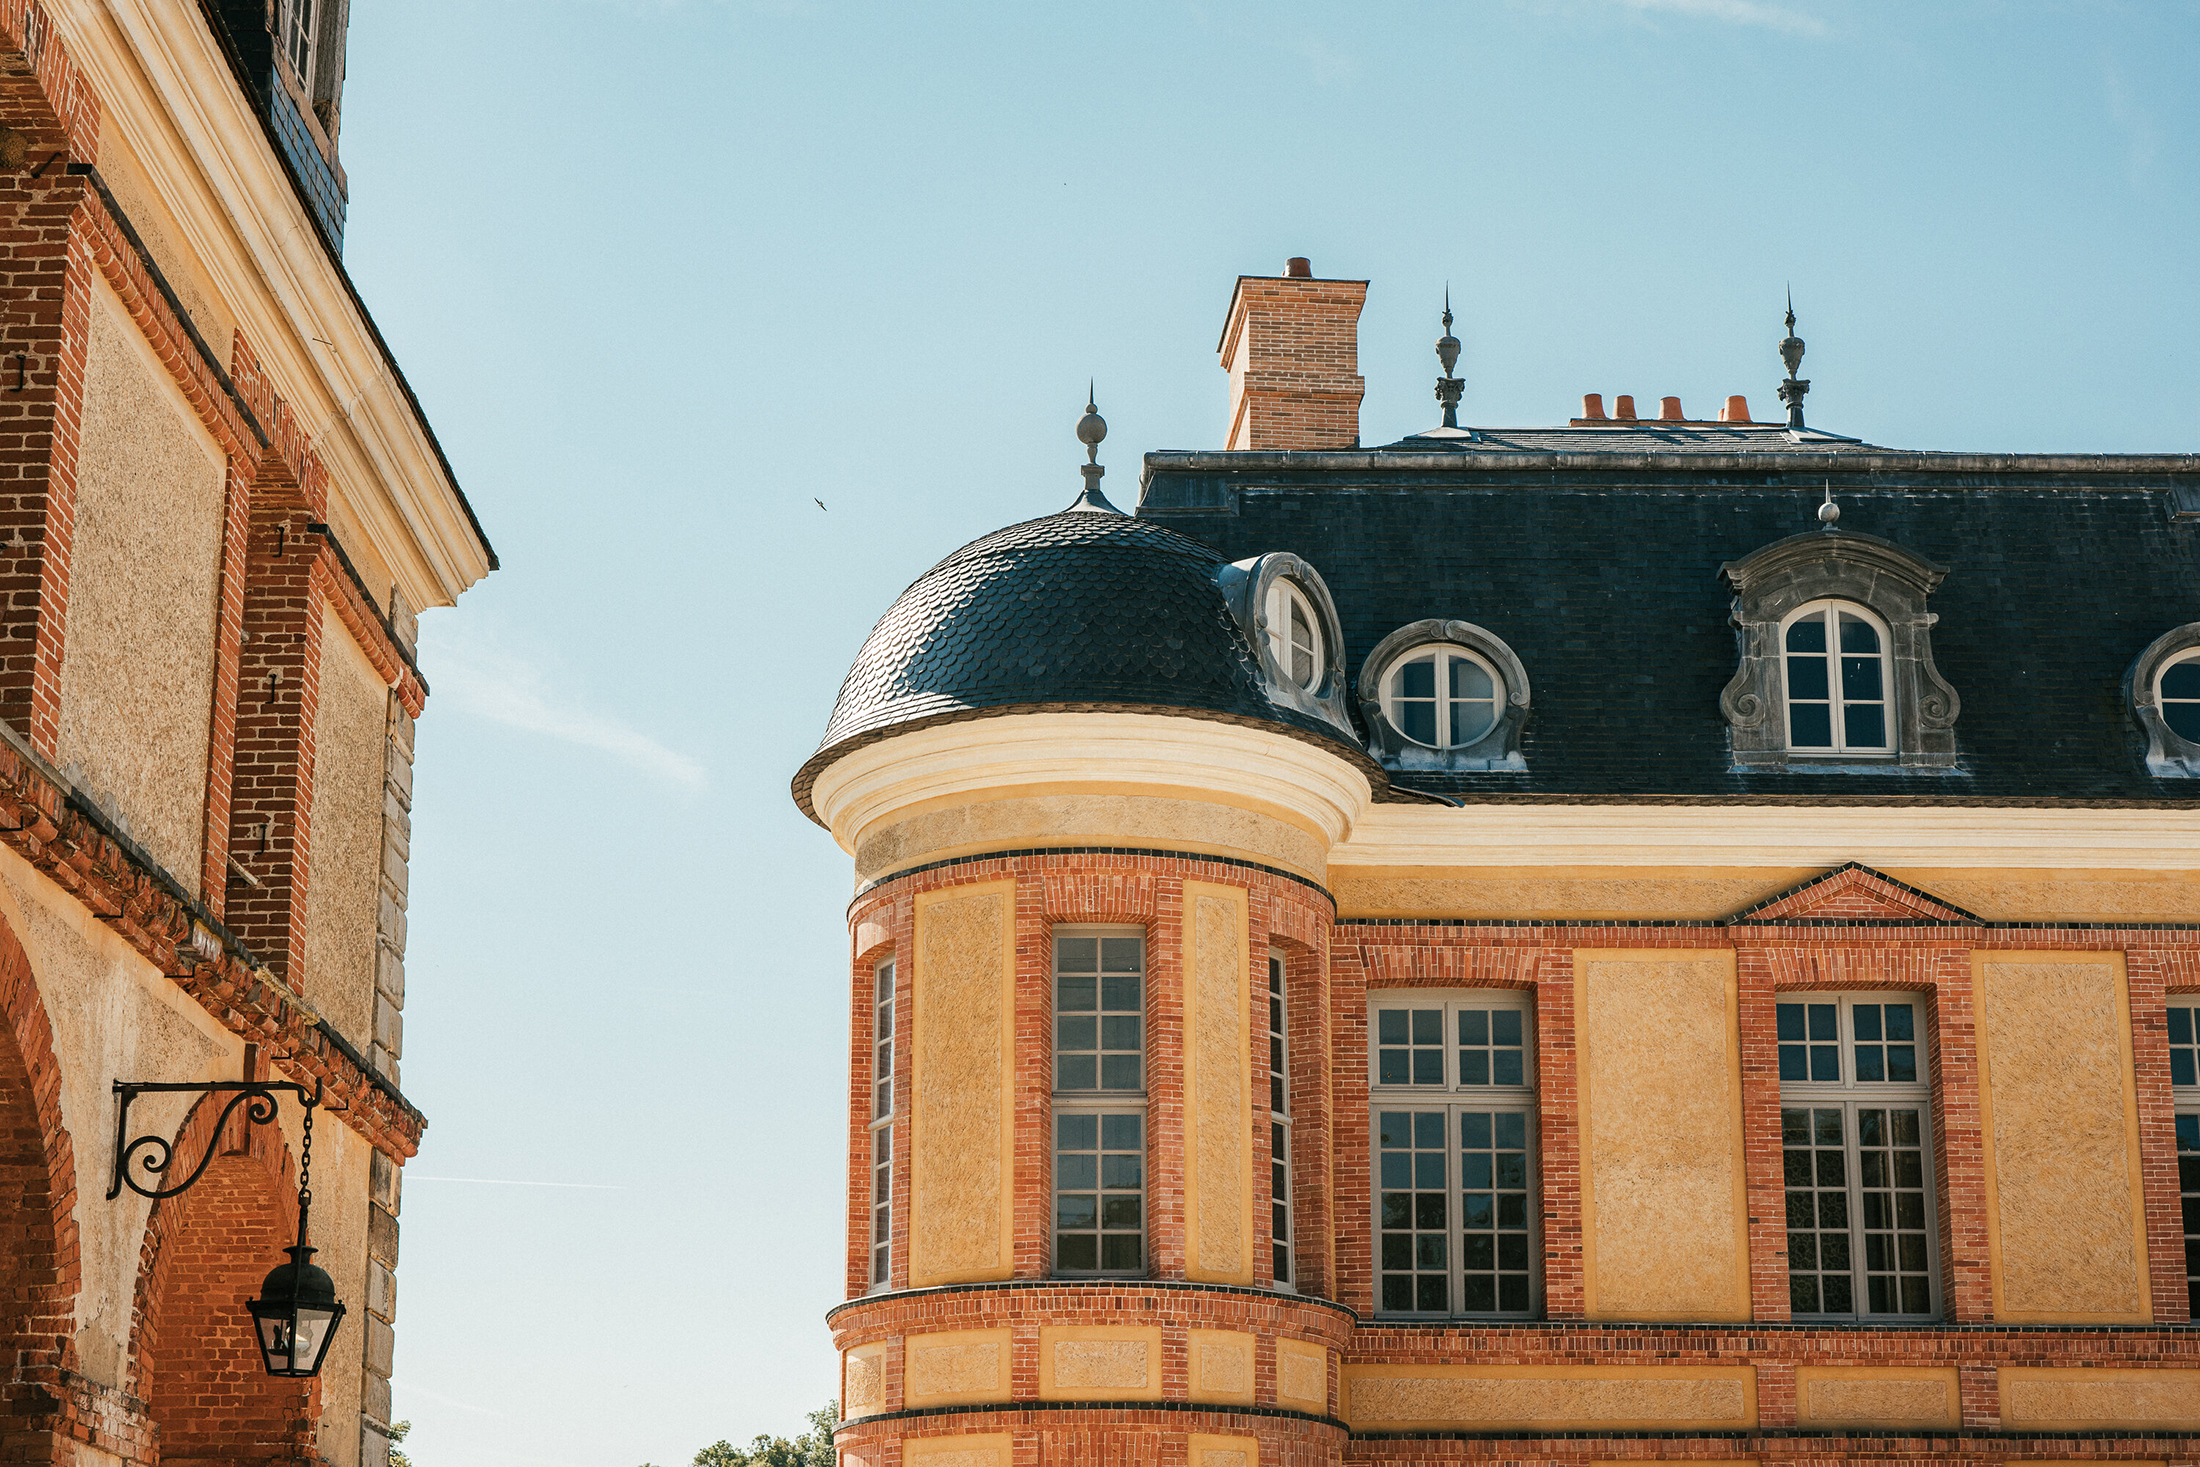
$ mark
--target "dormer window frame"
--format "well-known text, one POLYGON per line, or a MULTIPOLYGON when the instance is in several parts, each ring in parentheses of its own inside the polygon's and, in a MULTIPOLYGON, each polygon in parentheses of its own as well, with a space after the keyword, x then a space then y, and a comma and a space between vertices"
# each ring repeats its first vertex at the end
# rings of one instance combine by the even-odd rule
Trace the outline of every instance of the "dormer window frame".
POLYGON ((2174 668, 2200 663, 2200 621, 2182 624, 2159 637, 2141 652, 2124 678, 2124 700, 2148 742, 2143 758, 2149 773, 2158 778, 2200 778, 2200 741, 2179 733, 2166 720, 2162 706, 2164 677, 2174 668))
MULTIPOLYGON (((1736 771, 1800 769, 1823 772, 1886 770, 1889 766, 1920 771, 1954 769, 1959 759, 1954 728, 1961 706, 1958 693, 1937 670, 1932 657, 1931 630, 1937 619, 1926 600, 1948 575, 1947 569, 1877 536, 1825 529, 1787 538, 1720 567, 1719 575, 1735 593, 1730 620, 1737 630, 1739 666, 1720 697, 1736 771), (1888 745, 1877 749, 1854 749, 1794 746, 1790 736, 1791 707, 1785 662, 1787 630, 1808 607, 1828 602, 1854 606, 1878 626, 1888 745)), ((1838 679, 1838 650, 1829 649, 1829 675, 1838 679)))
POLYGON ((1278 707, 1326 723, 1346 737, 1358 741, 1346 708, 1342 629, 1333 597, 1314 566, 1296 554, 1279 550, 1219 568, 1217 578, 1257 666, 1265 695, 1278 707), (1307 616, 1314 636, 1314 674, 1310 682, 1294 677, 1289 663, 1291 614, 1294 607, 1307 616))
POLYGON ((1884 759, 1893 758, 1893 680, 1889 645, 1892 639, 1883 621, 1863 603, 1831 597, 1808 602, 1785 615, 1780 624, 1782 707, 1787 745, 1794 754, 1822 753, 1840 759, 1884 759), (1871 744, 1850 741, 1847 715, 1851 704, 1880 708, 1881 741, 1871 744), (1827 709, 1827 743, 1799 741, 1795 729, 1798 705, 1827 709), (1877 699, 1859 698, 1851 695, 1851 662, 1868 658, 1876 663, 1877 699), (1824 659, 1824 698, 1815 685, 1800 690, 1796 679, 1799 659, 1824 659), (1868 650, 1850 648, 1844 621, 1859 621, 1870 631, 1877 646, 1868 650), (1824 649, 1814 651, 1796 646, 1799 630, 1814 621, 1823 629, 1824 649))
POLYGON ((1508 643, 1486 628, 1459 619, 1433 618, 1404 625, 1378 642, 1361 663, 1356 688, 1370 751, 1384 767, 1400 771, 1473 772, 1525 772, 1520 736, 1532 707, 1527 670, 1508 643), (1438 747, 1407 736, 1392 715, 1391 678, 1404 664, 1430 652, 1467 652, 1491 674, 1498 698, 1496 722, 1472 742, 1438 747))

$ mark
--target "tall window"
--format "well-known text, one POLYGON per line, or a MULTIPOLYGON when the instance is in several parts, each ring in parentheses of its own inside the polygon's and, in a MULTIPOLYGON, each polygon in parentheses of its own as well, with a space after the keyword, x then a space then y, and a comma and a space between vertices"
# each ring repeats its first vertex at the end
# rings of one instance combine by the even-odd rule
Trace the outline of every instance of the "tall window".
POLYGON ((1776 1006, 1791 1311, 1798 1317, 1935 1317, 1939 1309, 1929 1157, 1930 1097, 1922 1055, 1922 1005, 1915 996, 1901 994, 1830 994, 1784 997, 1776 1006))
POLYGON ((1268 1047, 1271 1153, 1271 1230, 1274 1282, 1281 1288, 1293 1284, 1291 1208, 1291 1129, 1286 1008, 1286 972, 1283 954, 1271 951, 1268 962, 1268 1047))
POLYGON ((892 1123, 894 1108, 894 1033, 895 969, 892 960, 878 964, 874 971, 873 1069, 872 1074, 873 1096, 870 1126, 872 1163, 871 1230, 871 1286, 883 1287, 890 1279, 892 1123))
POLYGON ((2175 1123, 2188 1296, 2195 1317, 2200 1317, 2200 1012, 2189 995, 2180 995, 2168 1010, 2172 1089, 2175 1123))
POLYGON ((1143 1067, 1144 939, 1138 932, 1060 928, 1054 934, 1055 1052, 1054 1056, 1055 1196, 1054 1270, 1061 1275, 1143 1275, 1144 1269, 1145 1072, 1143 1067))
POLYGON ((1288 580, 1278 577, 1270 585, 1265 609, 1271 653, 1290 681, 1302 688, 1312 689, 1319 681, 1324 662, 1320 619, 1305 594, 1288 580))
POLYGON ((1789 748, 1838 752, 1883 753, 1892 752, 1886 634, 1875 618, 1854 603, 1818 600, 1790 615, 1782 631, 1789 748))
POLYGON ((1463 647, 1446 645, 1421 648, 1396 661, 1385 674, 1383 689, 1384 711, 1392 725, 1413 742, 1436 748, 1449 748, 1473 744, 1490 734, 1504 708, 1504 680, 1486 660, 1463 647))
POLYGON ((314 46, 314 0, 282 0, 279 15, 280 47, 310 95, 314 46))
POLYGON ((1377 1302, 1382 1313, 1528 1316, 1537 1308, 1540 1283, 1536 1254, 1533 1042, 1526 994, 1486 991, 1377 993, 1370 1001, 1377 1302))

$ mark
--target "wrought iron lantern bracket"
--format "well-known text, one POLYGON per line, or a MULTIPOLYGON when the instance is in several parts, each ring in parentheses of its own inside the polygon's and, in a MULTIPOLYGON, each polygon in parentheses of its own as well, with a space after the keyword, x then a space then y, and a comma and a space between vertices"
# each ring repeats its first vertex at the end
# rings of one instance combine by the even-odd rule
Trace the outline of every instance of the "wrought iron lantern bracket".
POLYGON ((271 1123, 278 1113, 277 1096, 283 1092, 295 1095, 308 1116, 323 1103, 320 1083, 310 1089, 298 1083, 279 1081, 189 1082, 117 1082, 112 1087, 118 1099, 114 1167, 107 1195, 108 1201, 119 1197, 124 1187, 155 1201, 173 1197, 189 1189, 206 1171, 218 1149, 222 1133, 239 1106, 245 1106, 249 1124, 271 1123), (128 1114, 138 1095, 163 1093, 229 1094, 229 1098, 218 1117, 206 1151, 186 1177, 174 1186, 161 1186, 175 1160, 173 1143, 155 1132, 128 1138, 128 1114), (132 1168, 142 1169, 154 1184, 143 1182, 132 1168))

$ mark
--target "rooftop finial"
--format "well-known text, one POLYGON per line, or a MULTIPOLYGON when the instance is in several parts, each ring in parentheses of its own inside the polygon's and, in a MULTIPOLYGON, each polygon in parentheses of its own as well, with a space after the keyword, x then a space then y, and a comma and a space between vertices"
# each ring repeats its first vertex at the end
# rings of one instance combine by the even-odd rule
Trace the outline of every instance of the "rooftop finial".
POLYGON ((1834 530, 1841 515, 1840 507, 1831 497, 1830 479, 1825 486, 1823 502, 1817 511, 1817 517, 1826 530, 1834 530))
POLYGON ((1778 397, 1788 408, 1788 429, 1801 430, 1805 427, 1803 403, 1810 386, 1808 380, 1798 380, 1796 374, 1805 353, 1805 342, 1795 335, 1796 319, 1792 303, 1792 287, 1788 291, 1785 322, 1787 335, 1779 344, 1779 351, 1787 371, 1787 378, 1778 388, 1778 397))
POLYGON ((1453 375, 1461 350, 1461 342, 1450 333, 1454 318, 1449 306, 1448 281, 1445 288, 1442 321, 1444 333, 1435 346, 1443 372, 1434 391, 1443 411, 1442 427, 1458 429, 1457 410, 1463 395, 1463 380, 1453 375))
POLYGON ((1084 483, 1082 492, 1068 510, 1121 514, 1119 510, 1105 497, 1100 488, 1100 480, 1105 471, 1097 462, 1097 451, 1107 432, 1106 422, 1098 413, 1093 383, 1088 380, 1088 401, 1085 412, 1076 425, 1076 437, 1087 447, 1088 463, 1079 467, 1084 483))

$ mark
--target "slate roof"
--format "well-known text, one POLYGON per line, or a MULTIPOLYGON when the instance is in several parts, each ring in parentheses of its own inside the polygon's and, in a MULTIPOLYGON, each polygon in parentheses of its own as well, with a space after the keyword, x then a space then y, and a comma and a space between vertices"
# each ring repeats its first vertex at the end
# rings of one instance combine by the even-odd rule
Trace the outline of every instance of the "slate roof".
POLYGON ((1273 704, 1263 692, 1255 657, 1215 578, 1227 561, 1208 546, 1160 524, 1113 512, 1074 509, 997 530, 952 553, 905 590, 872 630, 844 681, 823 738, 794 781, 795 801, 814 818, 809 792, 817 773, 834 759, 887 735, 946 722, 1012 712, 1151 711, 1269 727, 1343 753, 1381 785, 1381 771, 1365 753, 1318 719, 1273 704))
POLYGON ((1757 429, 1688 431, 1689 442, 1648 447, 1639 428, 1490 433, 1478 444, 1413 437, 1389 448, 1330 452, 1148 454, 1140 517, 1196 537, 1228 561, 1278 549, 1300 554, 1321 572, 1341 616, 1349 675, 1385 634, 1424 617, 1464 618, 1501 636, 1523 660, 1534 700, 1522 743, 1526 772, 1393 775, 1398 784, 1470 798, 2152 803, 2200 800, 2200 780, 2151 778, 2122 684, 2137 654, 2165 630, 2200 618, 2200 455, 2081 457, 1903 453, 1854 442, 1773 447, 1757 429), (1951 569, 1931 601, 1935 663, 1961 696, 1956 771, 1804 772, 1734 769, 1718 698, 1740 655, 1719 565, 1813 526, 1825 485, 1844 508, 1839 528, 1883 537, 1951 569))
POLYGON ((1800 449, 1839 453, 1885 451, 1852 438, 1808 429, 1792 433, 1784 425, 1634 420, 1628 425, 1610 424, 1549 428, 1448 430, 1439 428, 1412 435, 1384 448, 1393 451, 1491 453, 1516 452, 1597 452, 1792 453, 1800 449))

